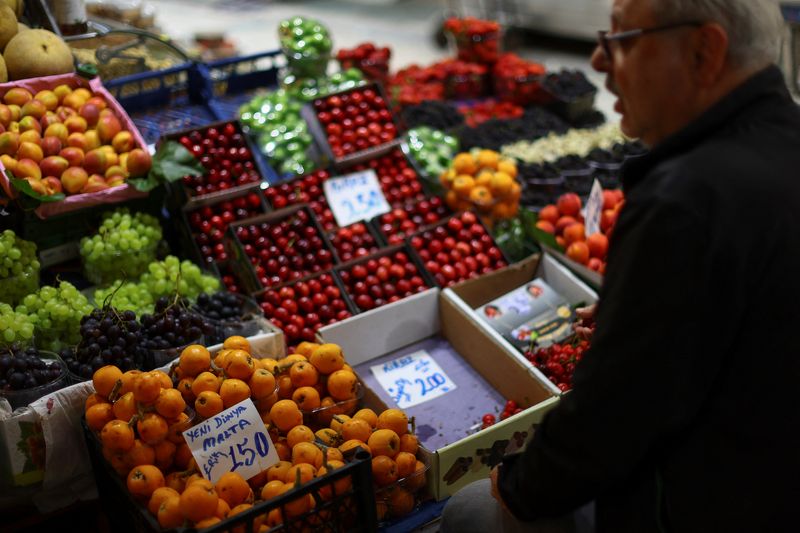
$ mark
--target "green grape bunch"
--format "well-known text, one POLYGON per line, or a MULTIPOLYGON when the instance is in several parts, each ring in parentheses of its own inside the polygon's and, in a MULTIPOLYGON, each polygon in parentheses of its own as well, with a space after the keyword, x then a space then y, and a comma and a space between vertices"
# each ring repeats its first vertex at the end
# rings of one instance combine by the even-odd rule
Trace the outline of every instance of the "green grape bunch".
POLYGON ((97 289, 93 295, 96 302, 102 302, 113 293, 113 304, 117 309, 134 311, 138 315, 153 312, 156 301, 161 297, 178 295, 193 301, 202 293, 212 293, 219 289, 220 281, 214 277, 203 273, 199 266, 187 260, 181 262, 176 256, 168 256, 162 261, 155 261, 149 264, 138 280, 123 283, 119 286, 97 289))
POLYGON ((36 290, 39 285, 39 274, 41 266, 36 255, 37 249, 34 243, 21 239, 11 230, 4 230, 0 235, 0 301, 15 306, 22 298, 36 290))
POLYGON ((0 303, 0 345, 5 346, 17 343, 23 346, 29 346, 33 340, 35 329, 34 324, 27 314, 15 311, 9 304, 4 303, 0 303))
POLYGON ((86 278, 95 284, 104 285, 123 278, 131 279, 139 276, 156 257, 157 247, 162 238, 162 229, 157 219, 149 214, 138 212, 131 215, 127 208, 121 208, 104 215, 97 233, 90 237, 84 237, 80 242, 80 254, 83 260, 86 278))
POLYGON ((69 282, 61 281, 57 287, 49 286, 42 287, 36 292, 24 297, 21 304, 16 307, 15 311, 19 314, 26 314, 35 327, 36 344, 38 348, 53 351, 57 351, 63 347, 76 345, 80 340, 80 322, 82 317, 92 311, 93 307, 87 298, 74 286, 69 282))

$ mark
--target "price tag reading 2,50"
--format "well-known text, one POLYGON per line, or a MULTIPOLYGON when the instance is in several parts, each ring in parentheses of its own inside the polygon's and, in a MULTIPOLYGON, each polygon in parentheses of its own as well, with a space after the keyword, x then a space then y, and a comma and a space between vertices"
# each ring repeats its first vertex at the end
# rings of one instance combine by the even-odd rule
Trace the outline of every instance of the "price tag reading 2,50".
POLYGON ((236 472, 246 479, 250 478, 279 462, 279 458, 263 422, 252 400, 249 398, 185 431, 183 435, 204 477, 215 484, 222 475, 228 472, 236 472))
POLYGON ((344 227, 362 220, 368 220, 376 216, 389 212, 391 208, 384 196, 376 174, 373 170, 367 170, 329 179, 323 184, 326 199, 338 225, 344 227))

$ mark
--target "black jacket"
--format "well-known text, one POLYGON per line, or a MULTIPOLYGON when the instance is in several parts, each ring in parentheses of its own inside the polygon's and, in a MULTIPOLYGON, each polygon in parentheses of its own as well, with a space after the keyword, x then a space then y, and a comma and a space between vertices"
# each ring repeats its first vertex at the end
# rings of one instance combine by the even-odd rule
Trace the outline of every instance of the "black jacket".
POLYGON ((596 498, 597 531, 613 533, 662 531, 743 533, 800 531, 800 407, 800 112, 788 93, 779 69, 770 67, 748 80, 690 125, 654 148, 649 154, 627 163, 622 176, 627 199, 613 234, 593 344, 574 374, 574 388, 548 416, 524 453, 504 463, 500 475, 500 492, 513 513, 522 520, 562 514, 596 498))

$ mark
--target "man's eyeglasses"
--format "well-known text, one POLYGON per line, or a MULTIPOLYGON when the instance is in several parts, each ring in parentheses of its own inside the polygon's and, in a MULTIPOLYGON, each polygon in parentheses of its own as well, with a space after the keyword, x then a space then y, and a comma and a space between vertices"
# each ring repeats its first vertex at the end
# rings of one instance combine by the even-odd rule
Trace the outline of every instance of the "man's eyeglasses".
POLYGON ((621 41, 630 39, 650 33, 654 33, 673 29, 685 26, 693 26, 697 27, 702 26, 704 22, 695 21, 693 22, 684 22, 665 25, 651 28, 630 30, 617 33, 613 33, 604 30, 598 32, 598 43, 607 58, 611 58, 610 42, 615 41, 621 41))

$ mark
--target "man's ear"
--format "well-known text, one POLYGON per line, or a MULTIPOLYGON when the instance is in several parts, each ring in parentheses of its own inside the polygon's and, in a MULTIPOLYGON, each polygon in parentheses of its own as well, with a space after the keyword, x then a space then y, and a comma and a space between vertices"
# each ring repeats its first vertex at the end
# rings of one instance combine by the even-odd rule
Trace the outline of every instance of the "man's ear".
POLYGON ((727 32, 722 26, 716 23, 708 23, 697 29, 692 35, 693 63, 694 74, 700 86, 706 87, 713 86, 722 74, 727 58, 729 43, 727 32))

